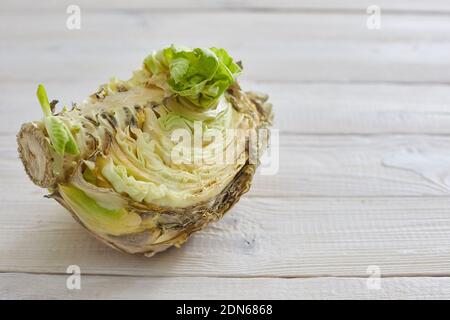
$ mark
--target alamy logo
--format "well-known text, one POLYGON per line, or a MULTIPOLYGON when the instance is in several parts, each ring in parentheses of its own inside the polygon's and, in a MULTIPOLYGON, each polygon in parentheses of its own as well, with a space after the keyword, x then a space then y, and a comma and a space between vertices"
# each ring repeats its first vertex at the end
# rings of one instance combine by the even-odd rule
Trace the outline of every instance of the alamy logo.
POLYGON ((69 14, 69 15, 66 21, 66 25, 67 29, 72 30, 77 30, 81 29, 81 10, 79 6, 77 5, 69 5, 66 10, 66 13, 69 14))
POLYGON ((66 286, 68 290, 80 290, 81 288, 81 270, 79 266, 77 265, 71 265, 66 269, 66 273, 71 275, 67 278, 66 282, 66 286))
POLYGON ((381 27, 381 11, 380 7, 375 5, 372 5, 368 7, 366 11, 369 16, 368 17, 366 23, 368 29, 371 30, 379 30, 381 27))
POLYGON ((366 285, 369 290, 379 290, 381 287, 381 272, 380 267, 375 265, 370 265, 372 266, 368 266, 366 272, 369 276, 369 277, 366 282, 366 285))

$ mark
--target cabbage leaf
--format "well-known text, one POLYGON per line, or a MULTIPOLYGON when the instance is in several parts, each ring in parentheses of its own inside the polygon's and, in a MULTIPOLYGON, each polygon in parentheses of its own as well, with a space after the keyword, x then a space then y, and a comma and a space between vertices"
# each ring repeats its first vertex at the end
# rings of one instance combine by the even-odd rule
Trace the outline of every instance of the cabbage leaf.
POLYGON ((57 154, 62 155, 66 153, 74 155, 79 155, 79 150, 72 134, 68 127, 64 124, 62 120, 52 114, 51 108, 48 99, 46 91, 43 85, 39 84, 37 92, 37 96, 44 114, 44 124, 48 134, 51 143, 57 154))
POLYGON ((233 60, 223 48, 198 48, 192 49, 181 47, 172 46, 156 52, 148 56, 144 61, 144 65, 152 74, 153 82, 160 87, 164 88, 168 85, 170 91, 186 99, 195 105, 202 108, 209 108, 215 105, 220 97, 231 84, 235 82, 236 76, 241 72, 241 68, 233 60))

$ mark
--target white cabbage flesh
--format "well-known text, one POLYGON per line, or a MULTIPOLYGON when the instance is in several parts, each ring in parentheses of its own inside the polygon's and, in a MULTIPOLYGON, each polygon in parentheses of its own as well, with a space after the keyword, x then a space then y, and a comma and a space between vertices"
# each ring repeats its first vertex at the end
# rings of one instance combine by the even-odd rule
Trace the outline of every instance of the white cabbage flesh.
MULTIPOLYGON (((113 132, 113 139, 109 152, 102 156, 104 161, 96 161, 100 173, 118 193, 125 194, 135 201, 168 207, 187 207, 213 198, 221 192, 245 163, 246 158, 244 145, 246 130, 227 133, 227 129, 248 129, 249 124, 244 115, 236 111, 226 97, 222 96, 215 108, 202 110, 194 109, 180 101, 170 100, 163 104, 164 94, 160 88, 149 88, 137 86, 123 92, 116 92, 99 101, 94 99, 83 103, 79 117, 93 116, 104 111, 114 115, 118 125, 113 132), (146 106, 150 103, 155 106, 144 108, 145 116, 141 127, 137 126, 133 127, 126 125, 124 107, 146 106), (181 142, 172 138, 172 132, 177 129, 183 129, 191 134, 188 140, 192 145, 183 151, 181 142), (203 143, 199 146, 193 146, 196 130, 203 133, 203 143), (223 156, 217 161, 219 155, 223 156), (176 155, 177 161, 173 160, 176 155)), ((108 126, 103 125, 86 132, 101 137, 108 126)), ((87 135, 78 134, 76 139, 88 139, 87 135)), ((76 118, 72 118, 71 126, 75 125, 76 118)))

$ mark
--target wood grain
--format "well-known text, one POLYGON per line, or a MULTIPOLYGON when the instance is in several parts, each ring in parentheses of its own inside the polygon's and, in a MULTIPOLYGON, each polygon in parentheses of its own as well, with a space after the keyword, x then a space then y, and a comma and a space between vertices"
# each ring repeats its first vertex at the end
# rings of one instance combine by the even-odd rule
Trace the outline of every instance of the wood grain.
POLYGON ((433 278, 427 277, 405 278, 385 278, 380 280, 380 289, 368 289, 373 287, 367 286, 367 279, 353 278, 280 279, 264 278, 237 279, 233 278, 177 277, 148 278, 134 277, 95 276, 81 275, 81 290, 70 290, 66 288, 67 275, 0 274, 0 299, 148 299, 243 299, 362 299, 428 299, 432 297, 436 299, 448 299, 450 295, 450 278, 433 278))
POLYGON ((165 14, 148 12, 129 14, 130 13, 88 11, 83 14, 81 30, 67 30, 66 25, 67 15, 44 12, 38 14, 23 12, 4 14, 0 20, 0 29, 9 31, 2 34, 2 45, 9 50, 0 50, 0 65, 4 70, 1 80, 12 83, 30 81, 34 82, 63 81, 66 86, 82 82, 90 91, 111 76, 128 77, 131 69, 139 67, 144 57, 154 50, 173 43, 194 46, 219 46, 227 48, 232 55, 244 62, 246 79, 253 81, 350 82, 450 83, 450 63, 446 54, 450 49, 450 19, 444 15, 412 15, 384 14, 381 30, 367 30, 366 16, 341 13, 313 14, 225 12, 213 13, 189 13, 165 14))
POLYGON ((450 299, 450 168, 450 60, 450 2, 442 0, 420 1, 376 1, 382 11, 381 30, 369 30, 366 26, 368 1, 257 0, 229 1, 185 0, 163 1, 76 1, 82 11, 82 29, 71 31, 66 28, 68 0, 39 2, 3 0, 0 5, 0 86, 0 273, 0 299, 26 298, 35 299, 119 298, 158 299, 227 298, 242 299, 272 298, 277 299, 450 299), (117 253, 94 240, 54 201, 41 198, 45 191, 33 186, 26 176, 17 157, 15 135, 21 123, 42 117, 35 96, 36 85, 42 82, 47 86, 50 96, 60 98, 62 105, 81 100, 114 75, 125 79, 150 51, 172 43, 200 46, 223 46, 244 63, 243 87, 269 93, 276 109, 276 128, 281 129, 279 173, 272 176, 258 175, 249 194, 221 221, 196 234, 187 245, 149 259, 117 253), (83 274, 81 291, 66 290, 66 267, 73 264, 80 265, 83 274), (380 290, 368 290, 367 282, 369 266, 379 266, 383 278, 380 290))
MULTIPOLYGON (((89 10, 99 10, 103 11, 114 10, 122 10, 129 11, 136 10, 169 11, 171 12, 179 10, 206 11, 226 10, 273 11, 295 10, 304 11, 326 11, 353 10, 357 12, 365 13, 367 7, 374 4, 373 1, 367 0, 354 1, 348 0, 335 1, 325 0, 279 0, 275 1, 269 0, 163 0, 154 0, 150 1, 142 0, 135 0, 131 2, 126 2, 118 0, 100 0, 94 1, 82 0, 78 0, 77 3, 82 9, 89 10)), ((450 12, 450 6, 446 0, 429 0, 425 2, 417 0, 379 0, 375 3, 384 11, 405 12, 450 12)), ((28 0, 26 1, 2 0, 2 9, 10 11, 19 11, 36 10, 36 2, 28 0)), ((39 4, 39 10, 59 10, 64 12, 68 5, 73 4, 70 0, 48 0, 39 4)))
POLYGON ((450 265, 450 215, 450 200, 446 198, 396 198, 373 199, 365 198, 349 199, 335 198, 303 199, 259 198, 255 199, 243 198, 223 220, 210 226, 196 235, 181 249, 172 249, 151 259, 118 253, 95 240, 77 225, 65 210, 51 200, 19 201, 3 201, 0 219, 0 272, 13 272, 63 273, 70 264, 79 265, 85 274, 103 274, 157 276, 267 277, 367 276, 367 267, 374 265, 379 267, 382 276, 436 276, 449 275, 450 265))

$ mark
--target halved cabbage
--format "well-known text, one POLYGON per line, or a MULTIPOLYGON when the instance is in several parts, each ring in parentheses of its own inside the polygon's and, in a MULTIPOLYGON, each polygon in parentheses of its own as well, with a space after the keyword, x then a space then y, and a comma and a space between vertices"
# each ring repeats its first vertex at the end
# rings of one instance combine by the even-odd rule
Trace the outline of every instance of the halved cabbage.
POLYGON ((45 116, 43 120, 24 124, 18 135, 19 152, 26 171, 34 183, 50 190, 50 195, 70 211, 74 217, 94 235, 114 248, 127 252, 151 255, 174 245, 178 246, 186 240, 190 234, 222 216, 248 189, 258 163, 251 163, 251 138, 257 136, 257 131, 270 125, 272 118, 271 108, 265 96, 241 91, 235 79, 242 69, 223 48, 193 49, 171 46, 147 57, 141 70, 135 71, 131 79, 126 81, 115 79, 104 85, 85 102, 56 114, 52 112, 43 86, 39 87, 38 94, 45 116))

